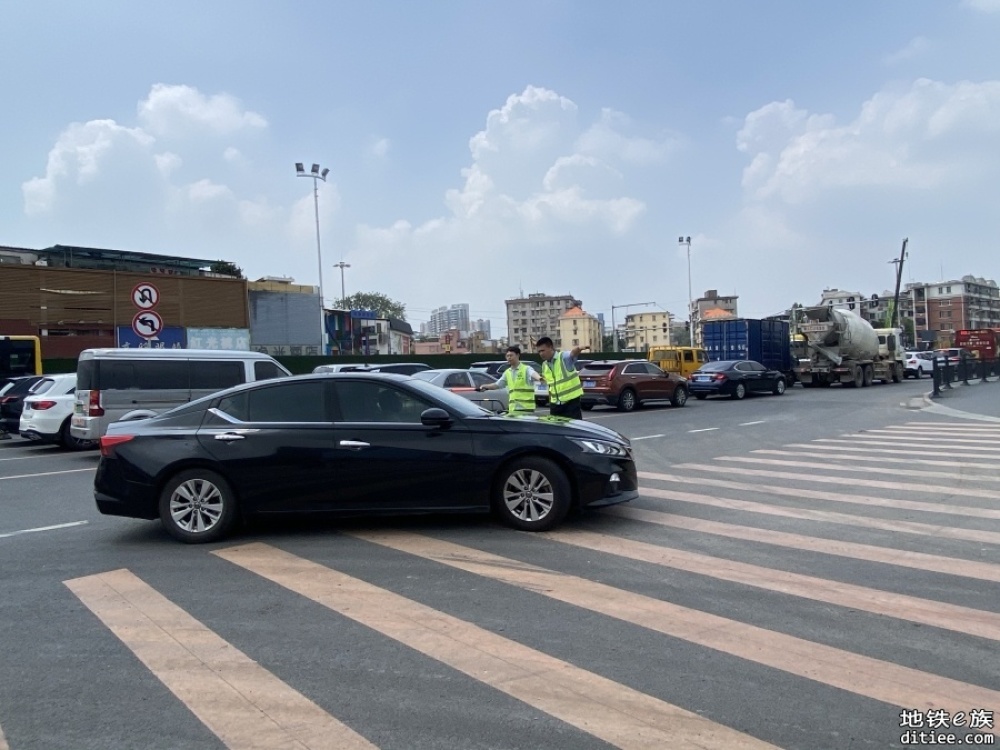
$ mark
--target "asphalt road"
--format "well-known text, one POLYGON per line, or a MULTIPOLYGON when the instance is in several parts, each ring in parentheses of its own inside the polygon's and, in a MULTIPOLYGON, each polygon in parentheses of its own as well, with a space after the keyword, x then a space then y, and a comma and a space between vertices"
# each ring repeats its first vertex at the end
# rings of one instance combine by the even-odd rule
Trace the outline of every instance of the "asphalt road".
POLYGON ((644 490, 638 502, 576 517, 556 532, 540 535, 513 532, 480 517, 376 519, 254 527, 218 545, 187 546, 171 541, 156 523, 103 517, 94 508, 90 485, 97 456, 0 441, 0 562, 3 612, 0 637, 0 750, 176 748, 381 748, 385 750, 505 748, 752 748, 819 749, 912 747, 904 732, 988 732, 1000 705, 1000 426, 911 408, 929 388, 926 381, 859 389, 790 390, 784 395, 646 408, 628 415, 600 408, 585 415, 632 438, 644 490))

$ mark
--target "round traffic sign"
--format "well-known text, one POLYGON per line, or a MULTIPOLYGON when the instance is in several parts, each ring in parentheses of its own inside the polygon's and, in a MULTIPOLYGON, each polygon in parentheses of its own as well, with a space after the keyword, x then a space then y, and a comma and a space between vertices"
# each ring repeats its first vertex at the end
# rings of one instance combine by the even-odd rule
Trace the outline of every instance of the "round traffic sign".
POLYGON ((144 310, 137 313, 134 317, 132 323, 132 329, 137 335, 147 339, 151 339, 157 336, 163 328, 163 322, 161 317, 157 312, 150 310, 144 310))
POLYGON ((139 308, 145 310, 151 309, 155 307, 159 300, 159 292, 156 286, 147 282, 137 284, 133 289, 131 296, 134 305, 139 308))

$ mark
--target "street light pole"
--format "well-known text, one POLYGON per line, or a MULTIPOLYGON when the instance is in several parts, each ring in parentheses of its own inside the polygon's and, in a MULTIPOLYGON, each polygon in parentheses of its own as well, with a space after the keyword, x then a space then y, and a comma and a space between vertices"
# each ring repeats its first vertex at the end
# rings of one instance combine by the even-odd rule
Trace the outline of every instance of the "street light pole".
POLYGON ((341 281, 342 291, 341 304, 346 305, 346 296, 344 278, 344 269, 352 266, 343 261, 341 261, 332 266, 340 269, 341 275, 341 281))
POLYGON ((687 257, 688 281, 688 316, 689 338, 689 345, 693 347, 694 343, 693 301, 691 275, 691 237, 679 236, 678 241, 679 245, 686 245, 687 257))
POLYGON ((297 176, 311 178, 314 182, 314 203, 319 281, 319 306, 321 335, 320 342, 321 354, 326 354, 326 331, 323 286, 323 270, 321 249, 319 215, 318 208, 318 180, 325 181, 330 170, 326 168, 321 169, 319 164, 313 163, 310 172, 306 173, 303 163, 295 163, 297 176))

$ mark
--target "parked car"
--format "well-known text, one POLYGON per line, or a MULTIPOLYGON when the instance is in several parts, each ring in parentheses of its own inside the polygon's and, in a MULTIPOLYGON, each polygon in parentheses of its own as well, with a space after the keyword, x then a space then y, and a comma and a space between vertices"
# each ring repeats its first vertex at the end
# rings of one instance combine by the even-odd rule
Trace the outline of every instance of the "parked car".
POLYGON ((432 369, 429 365, 422 363, 388 363, 368 366, 365 371, 369 372, 389 374, 412 375, 419 372, 432 369))
POLYGON ((69 450, 81 450, 97 447, 97 441, 80 439, 73 436, 70 429, 75 400, 76 373, 47 376, 38 381, 23 401, 23 407, 19 422, 19 431, 22 438, 38 442, 59 444, 69 450))
POLYGON ((931 352, 913 351, 907 351, 904 356, 904 378, 913 377, 919 379, 925 374, 932 374, 933 370, 933 362, 934 356, 931 352))
POLYGON ((657 401, 669 401, 673 406, 684 407, 688 397, 687 381, 674 373, 667 373, 652 363, 642 360, 602 360, 589 362, 579 373, 583 390, 581 406, 584 410, 589 410, 598 405, 614 406, 623 411, 631 411, 645 403, 657 401))
POLYGON ((505 360, 496 360, 492 361, 473 362, 469 367, 470 370, 485 372, 496 380, 501 372, 509 366, 505 360))
POLYGON ((736 400, 742 399, 750 392, 767 392, 782 396, 786 389, 786 381, 783 372, 768 369, 758 362, 751 360, 729 360, 705 363, 693 373, 689 382, 690 392, 701 401, 712 395, 727 395, 736 400))
POLYGON ((939 364, 947 364, 954 367, 958 365, 962 362, 974 359, 973 354, 968 350, 961 348, 946 348, 934 350, 933 355, 939 360, 939 364))
POLYGON ((482 392, 476 391, 479 386, 492 384, 497 381, 483 372, 458 369, 431 369, 416 373, 411 377, 422 380, 455 393, 488 410, 497 413, 502 413, 507 411, 509 403, 509 392, 501 388, 482 392))
POLYGON ((368 369, 368 365, 357 363, 351 363, 349 364, 326 364, 315 367, 312 372, 316 374, 354 371, 363 371, 368 369))
POLYGON ((143 420, 114 423, 101 440, 101 454, 95 477, 95 501, 101 514, 159 520, 170 534, 183 542, 213 542, 227 535, 241 518, 313 513, 330 514, 456 512, 494 512, 509 526, 539 532, 556 526, 570 510, 625 502, 638 497, 637 473, 628 439, 600 424, 557 417, 491 415, 460 396, 416 378, 363 373, 287 377, 235 387, 143 420))
POLYGON ((19 376, 10 378, 0 391, 0 431, 6 432, 10 434, 17 434, 19 430, 19 423, 23 405, 23 400, 28 394, 31 388, 41 380, 43 376, 19 376))

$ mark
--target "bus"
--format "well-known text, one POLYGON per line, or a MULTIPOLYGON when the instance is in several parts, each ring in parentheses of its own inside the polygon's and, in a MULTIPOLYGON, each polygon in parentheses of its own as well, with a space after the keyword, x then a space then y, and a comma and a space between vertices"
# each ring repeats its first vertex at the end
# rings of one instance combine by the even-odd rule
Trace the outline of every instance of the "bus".
POLYGON ((0 335, 0 379, 17 376, 42 374, 42 362, 40 340, 38 336, 23 335, 0 335))

